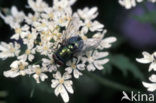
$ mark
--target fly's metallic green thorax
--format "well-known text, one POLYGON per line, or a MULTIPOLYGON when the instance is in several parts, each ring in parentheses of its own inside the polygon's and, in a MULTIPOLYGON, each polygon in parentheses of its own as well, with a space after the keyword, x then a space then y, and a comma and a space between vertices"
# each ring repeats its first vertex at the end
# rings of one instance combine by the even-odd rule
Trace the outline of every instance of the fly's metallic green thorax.
POLYGON ((74 47, 71 45, 69 45, 69 46, 61 48, 62 49, 58 51, 61 56, 65 56, 71 54, 72 50, 74 47))
POLYGON ((83 39, 82 41, 81 37, 77 36, 75 37, 70 38, 65 42, 67 43, 62 43, 60 47, 56 52, 53 57, 56 63, 60 64, 64 64, 68 61, 72 59, 76 54, 76 53, 80 52, 83 46, 83 39))

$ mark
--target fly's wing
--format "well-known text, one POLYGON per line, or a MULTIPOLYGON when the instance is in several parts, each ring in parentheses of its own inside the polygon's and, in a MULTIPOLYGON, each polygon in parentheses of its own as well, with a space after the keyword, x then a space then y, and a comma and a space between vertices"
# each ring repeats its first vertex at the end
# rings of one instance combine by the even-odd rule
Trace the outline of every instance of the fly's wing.
POLYGON ((102 39, 100 38, 90 38, 92 39, 88 39, 84 41, 84 45, 82 49, 82 53, 83 52, 95 49, 96 48, 99 46, 102 39))
POLYGON ((66 29, 63 34, 63 40, 67 40, 69 38, 74 36, 78 36, 79 32, 79 29, 81 25, 81 22, 79 18, 77 17, 72 17, 72 18, 69 23, 66 29))

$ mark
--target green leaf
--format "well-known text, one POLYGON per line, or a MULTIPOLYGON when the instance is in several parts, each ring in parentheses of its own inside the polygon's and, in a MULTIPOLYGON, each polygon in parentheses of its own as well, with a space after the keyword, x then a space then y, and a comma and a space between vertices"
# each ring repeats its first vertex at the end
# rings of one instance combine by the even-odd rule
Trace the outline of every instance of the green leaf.
POLYGON ((109 63, 105 64, 104 67, 105 69, 102 70, 102 73, 107 74, 107 73, 110 74, 111 74, 111 73, 113 69, 111 64, 109 63))
POLYGON ((110 57, 110 63, 115 66, 120 70, 123 72, 124 76, 126 76, 128 72, 128 71, 132 73, 135 77, 141 80, 144 80, 144 78, 143 74, 135 64, 129 60, 129 58, 123 55, 119 54, 120 55, 114 55, 110 57))
POLYGON ((85 70, 83 73, 88 76, 92 78, 96 81, 103 85, 108 87, 111 88, 121 91, 125 91, 129 92, 134 91, 135 92, 140 91, 142 90, 137 90, 137 89, 126 86, 117 82, 115 82, 111 80, 109 80, 105 78, 89 72, 85 72, 85 70))
POLYGON ((50 83, 45 82, 37 83, 36 82, 34 78, 27 76, 26 77, 22 77, 22 85, 26 87, 27 88, 31 88, 30 95, 30 97, 34 97, 33 96, 35 92, 36 91, 38 91, 35 89, 38 89, 42 91, 45 91, 49 93, 53 93, 53 88, 51 88, 50 83), (27 85, 28 84, 30 85, 27 85))
POLYGON ((0 97, 3 98, 7 97, 8 96, 8 92, 6 91, 0 91, 0 97))

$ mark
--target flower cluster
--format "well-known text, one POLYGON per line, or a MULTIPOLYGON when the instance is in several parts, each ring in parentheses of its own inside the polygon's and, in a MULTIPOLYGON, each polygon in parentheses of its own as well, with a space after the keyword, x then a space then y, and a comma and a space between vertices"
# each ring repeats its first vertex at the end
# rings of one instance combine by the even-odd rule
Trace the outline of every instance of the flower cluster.
MULTIPOLYGON (((53 0, 53 6, 51 7, 45 2, 42 0, 28 0, 28 4, 27 9, 32 9, 33 12, 26 14, 24 12, 20 11, 14 6, 10 9, 10 15, 6 15, 5 11, 4 13, 0 12, 0 16, 5 22, 7 24, 14 30, 14 34, 10 37, 15 41, 13 43, 9 43, 1 42, 0 45, 0 57, 4 60, 10 57, 14 57, 15 59, 10 65, 10 70, 4 72, 4 76, 7 77, 14 78, 18 76, 23 76, 27 75, 31 76, 35 79, 37 83, 43 82, 47 79, 52 79, 51 82, 52 82, 51 87, 55 88, 55 92, 54 92, 56 96, 60 95, 65 103, 69 101, 69 97, 68 93, 73 94, 74 92, 72 85, 73 85, 72 78, 78 79, 82 74, 82 70, 95 71, 96 69, 100 70, 104 69, 103 65, 107 63, 109 59, 105 57, 110 53, 102 50, 105 49, 110 48, 112 43, 116 41, 116 37, 111 37, 103 38, 106 32, 104 25, 95 19, 98 15, 98 11, 97 7, 90 8, 86 7, 83 9, 79 9, 75 12, 72 11, 72 6, 77 0, 53 0), (79 54, 75 56, 77 57, 70 60, 66 61, 62 60, 63 58, 53 58, 59 48, 62 46, 69 46, 66 44, 63 45, 64 38, 70 38, 71 34, 73 38, 74 37, 80 37, 84 43, 81 49, 83 49, 83 54, 80 49, 79 54), (58 62, 65 62, 64 66, 58 64, 58 62), (88 33, 92 34, 92 37, 87 37, 88 33), (71 27, 68 25, 73 22, 71 27), (71 20, 75 19, 74 22, 71 20), (17 42, 20 40, 21 42, 17 42), (58 60, 56 63, 56 59, 58 60)), ((70 49, 66 49, 59 53, 60 56, 65 52, 71 53, 70 49)), ((73 48, 70 45, 69 48, 73 48)))
MULTIPOLYGON (((119 0, 119 2, 118 0, 119 4, 127 9, 130 9, 136 6, 138 2, 139 3, 140 3, 144 1, 145 0, 119 0)), ((156 0, 147 0, 150 2, 155 3, 156 1, 156 0)))
MULTIPOLYGON (((143 52, 142 55, 143 53, 143 58, 138 59, 138 57, 136 60, 141 63, 145 64, 149 64, 150 62, 149 71, 149 72, 153 71, 151 70, 156 71, 156 52, 152 53, 154 54, 150 54, 147 52, 143 52)), ((149 78, 149 80, 153 83, 149 83, 143 82, 144 88, 145 86, 148 90, 149 91, 155 91, 156 89, 156 75, 154 74, 152 74, 149 78)))

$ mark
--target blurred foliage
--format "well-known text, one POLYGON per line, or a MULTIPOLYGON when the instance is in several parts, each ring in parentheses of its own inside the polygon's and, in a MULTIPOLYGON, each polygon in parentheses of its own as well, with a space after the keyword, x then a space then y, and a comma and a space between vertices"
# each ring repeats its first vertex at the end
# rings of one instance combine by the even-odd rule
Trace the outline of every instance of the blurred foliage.
POLYGON ((0 91, 0 97, 6 97, 8 94, 6 91, 0 91))
POLYGON ((155 11, 151 11, 151 12, 144 13, 143 15, 139 16, 132 16, 133 18, 140 22, 145 23, 155 23, 156 21, 156 12, 155 11))
MULTIPOLYGON (((115 66, 120 70, 121 70, 124 76, 127 76, 128 73, 126 72, 131 72, 134 76, 135 78, 136 76, 136 79, 144 80, 144 78, 143 74, 139 69, 134 63, 135 62, 130 61, 129 58, 121 54, 117 54, 119 55, 111 55, 110 59, 111 61, 110 60, 110 65, 114 65, 115 66)), ((135 61, 134 59, 133 61, 135 61)))

